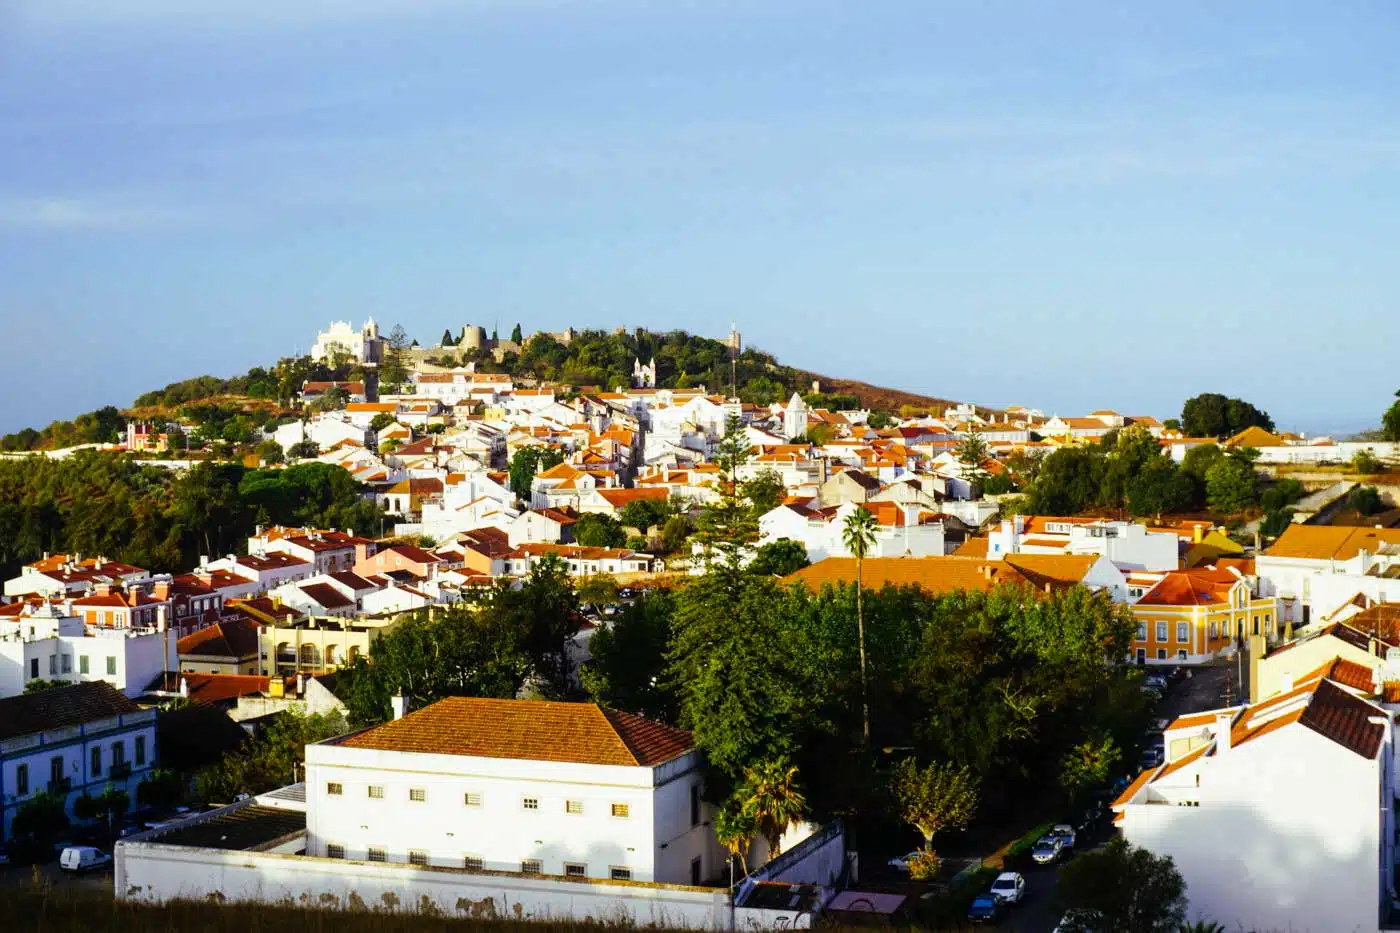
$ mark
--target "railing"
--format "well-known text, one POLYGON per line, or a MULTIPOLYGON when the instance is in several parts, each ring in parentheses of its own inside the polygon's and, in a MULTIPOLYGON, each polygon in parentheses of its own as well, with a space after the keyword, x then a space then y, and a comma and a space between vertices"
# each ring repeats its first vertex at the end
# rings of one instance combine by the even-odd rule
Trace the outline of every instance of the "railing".
POLYGON ((47 788, 49 792, 56 793, 66 793, 70 791, 72 787, 72 782, 70 777, 50 778, 47 788))
POLYGON ((111 766, 108 773, 108 777, 114 780, 123 779, 130 776, 132 769, 130 762, 119 762, 111 766))

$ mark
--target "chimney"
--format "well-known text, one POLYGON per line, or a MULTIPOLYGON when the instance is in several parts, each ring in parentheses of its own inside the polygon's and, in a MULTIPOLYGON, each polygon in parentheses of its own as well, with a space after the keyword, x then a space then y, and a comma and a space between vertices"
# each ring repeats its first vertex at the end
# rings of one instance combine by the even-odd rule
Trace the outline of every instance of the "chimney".
POLYGON ((108 583, 99 583, 95 588, 95 595, 100 596, 108 596, 112 595, 112 586, 108 583))
POLYGON ((304 673, 298 672, 296 679, 296 694, 298 698, 304 697, 305 689, 306 677, 304 673))
POLYGON ((408 710, 408 701, 401 691, 391 699, 391 704, 394 720, 402 719, 408 710))
POLYGON ((179 695, 184 698, 189 698, 189 687, 187 678, 181 676, 179 683, 179 695))
POLYGON ((1193 543, 1200 544, 1203 539, 1203 528, 1199 523, 1193 526, 1193 543))
POLYGON ((156 608, 157 630, 162 632, 166 630, 168 625, 167 612, 167 606, 161 605, 156 608))
POLYGON ((152 591, 153 598, 163 601, 170 599, 170 582, 162 581, 154 584, 152 591))
POLYGON ((1231 749, 1231 729, 1233 717, 1233 711, 1222 711, 1216 715, 1215 737, 1216 741, 1216 755, 1221 756, 1229 753, 1231 749))

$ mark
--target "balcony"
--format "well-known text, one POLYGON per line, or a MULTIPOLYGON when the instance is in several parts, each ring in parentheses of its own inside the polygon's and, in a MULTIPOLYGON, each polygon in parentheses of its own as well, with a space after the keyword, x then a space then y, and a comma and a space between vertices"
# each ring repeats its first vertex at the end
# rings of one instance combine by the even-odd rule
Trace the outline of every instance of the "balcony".
POLYGON ((112 780, 120 780, 129 777, 131 773, 132 767, 129 762, 120 762, 112 765, 108 773, 108 778, 112 780))
POLYGON ((48 792, 53 793, 68 793, 72 788, 72 782, 70 777, 66 777, 50 778, 47 787, 48 792))

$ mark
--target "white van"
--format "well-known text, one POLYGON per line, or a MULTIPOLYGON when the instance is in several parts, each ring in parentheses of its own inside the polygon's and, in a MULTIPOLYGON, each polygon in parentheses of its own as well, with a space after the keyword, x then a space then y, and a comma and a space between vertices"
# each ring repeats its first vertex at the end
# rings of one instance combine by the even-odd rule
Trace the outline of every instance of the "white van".
POLYGON ((59 861, 59 865, 62 870, 75 873, 79 873, 105 867, 112 862, 112 856, 93 847, 85 846, 73 846, 63 849, 59 861))

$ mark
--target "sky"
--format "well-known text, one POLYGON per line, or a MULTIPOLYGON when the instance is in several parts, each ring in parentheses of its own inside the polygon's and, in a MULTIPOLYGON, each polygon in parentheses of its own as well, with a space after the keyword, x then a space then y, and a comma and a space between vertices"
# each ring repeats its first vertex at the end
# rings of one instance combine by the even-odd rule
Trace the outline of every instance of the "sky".
POLYGON ((1202 390, 1244 397, 1271 412, 1281 427, 1340 432, 1375 425, 1400 382, 1392 362, 1400 334, 1400 6, 1391 0, 1273 3, 948 0, 63 0, 5 0, 0 22, 0 432, 68 417, 198 374, 231 376, 308 347, 331 320, 398 322, 424 344, 467 323, 526 329, 637 326, 723 336, 734 321, 748 342, 802 368, 991 406, 1021 404, 1068 416, 1099 408, 1167 418, 1202 390))

